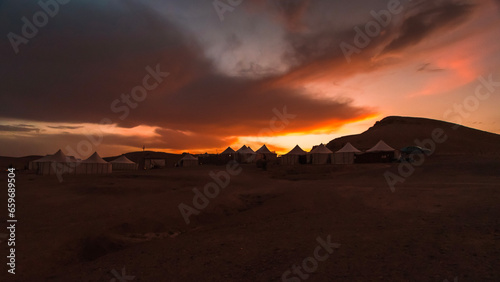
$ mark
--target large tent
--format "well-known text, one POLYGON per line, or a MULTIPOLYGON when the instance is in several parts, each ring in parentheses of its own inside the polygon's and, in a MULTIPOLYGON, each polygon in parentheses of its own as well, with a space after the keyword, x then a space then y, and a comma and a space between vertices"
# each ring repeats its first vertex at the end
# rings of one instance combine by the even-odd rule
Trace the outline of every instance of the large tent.
POLYGON ((129 159, 124 155, 123 155, 110 162, 112 165, 112 169, 113 171, 124 170, 137 170, 139 165, 129 159))
POLYGON ((178 161, 179 166, 184 167, 198 166, 199 165, 198 158, 195 157, 189 154, 186 154, 183 158, 178 161))
POLYGON ((307 152, 301 149, 299 145, 296 145, 291 151, 281 157, 281 163, 284 165, 288 165, 305 164, 307 161, 307 152))
POLYGON ((320 145, 313 149, 309 154, 310 162, 313 164, 325 164, 332 163, 333 156, 333 152, 327 148, 324 144, 320 144, 320 145))
POLYGON ((256 158, 256 154, 251 148, 246 146, 247 145, 243 145, 236 153, 237 153, 237 160, 241 163, 252 163, 256 158))
POLYGON ((91 155, 88 159, 84 160, 77 165, 76 169, 76 173, 79 174, 107 174, 112 172, 112 164, 102 159, 96 151, 95 153, 91 155))
POLYGON ((54 155, 48 155, 37 160, 33 161, 29 164, 29 169, 36 170, 37 174, 46 175, 50 175, 61 174, 59 175, 70 173, 75 173, 75 167, 77 163, 73 161, 62 152, 62 150, 58 150, 54 155))
POLYGON ((277 158, 277 155, 269 150, 266 145, 264 145, 254 153, 256 153, 256 160, 262 159, 269 160, 273 160, 277 158))
POLYGON ((361 153, 361 151, 356 148, 350 143, 348 142, 344 147, 334 153, 334 163, 337 164, 353 164, 357 154, 361 153))
POLYGON ((356 162, 372 163, 377 162, 392 162, 395 156, 395 152, 396 150, 388 145, 382 140, 380 140, 377 144, 365 152, 364 154, 360 155, 356 158, 356 162))

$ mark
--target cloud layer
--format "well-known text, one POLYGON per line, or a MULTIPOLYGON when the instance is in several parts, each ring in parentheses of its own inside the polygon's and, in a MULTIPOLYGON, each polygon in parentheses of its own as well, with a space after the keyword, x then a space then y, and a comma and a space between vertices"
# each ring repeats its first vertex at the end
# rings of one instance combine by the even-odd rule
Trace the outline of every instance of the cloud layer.
MULTIPOLYGON (((60 134, 44 134, 43 140, 57 139, 69 143, 85 137, 61 133, 81 128, 82 123, 98 124, 104 117, 123 129, 145 125, 156 128, 150 140, 117 134, 107 134, 104 144, 134 147, 147 146, 163 149, 179 150, 220 148, 236 143, 241 136, 257 136, 276 119, 276 112, 285 110, 296 117, 276 134, 308 133, 326 129, 335 130, 344 124, 377 115, 380 105, 358 103, 358 97, 335 87, 325 91, 312 90, 311 85, 329 83, 336 85, 349 78, 390 68, 401 62, 392 56, 456 28, 469 20, 480 4, 460 1, 422 1, 406 6, 404 12, 393 20, 386 29, 348 63, 340 47, 341 42, 353 43, 354 26, 363 26, 370 18, 370 9, 379 10, 386 8, 387 1, 361 1, 345 3, 344 12, 332 1, 257 1, 239 6, 221 22, 210 5, 197 8, 189 1, 179 4, 154 1, 110 1, 71 2, 63 6, 28 43, 19 45, 19 53, 15 54, 9 40, 0 40, 0 52, 4 59, 0 68, 2 91, 0 98, 0 119, 50 123, 50 129, 61 130, 60 134), (265 47, 267 38, 275 40, 276 33, 281 35, 279 47, 273 48, 266 47, 263 56, 280 64, 270 69, 259 61, 251 62, 244 55, 247 44, 265 47), (138 86, 142 86, 147 75, 151 84, 156 82, 147 68, 169 73, 139 101, 130 100, 130 93, 138 86), (262 42, 249 42, 261 22, 269 24, 269 31, 260 31, 262 42), (223 61, 240 69, 235 73, 227 73, 219 67, 223 61), (197 32, 221 36, 225 42, 208 41, 197 32), (160 7, 189 12, 167 16, 160 7)), ((1 34, 12 32, 22 36, 23 16, 31 20, 40 8, 35 0, 22 3, 7 1, 0 9, 1 34)), ((11 140, 13 132, 38 132, 33 127, 4 122, 0 131, 9 132, 11 140)), ((420 62, 419 72, 433 73, 443 69, 428 62, 420 62)))

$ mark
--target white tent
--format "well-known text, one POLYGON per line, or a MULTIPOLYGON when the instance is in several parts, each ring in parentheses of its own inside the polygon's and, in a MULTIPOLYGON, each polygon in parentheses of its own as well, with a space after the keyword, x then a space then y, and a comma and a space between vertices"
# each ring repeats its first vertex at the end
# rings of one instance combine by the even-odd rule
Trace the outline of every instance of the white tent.
POLYGON ((309 154, 310 162, 313 164, 326 164, 331 163, 331 162, 333 158, 333 152, 326 147, 325 145, 321 144, 320 145, 313 149, 309 154))
POLYGON ((335 151, 334 158, 334 163, 337 164, 354 164, 355 154, 361 153, 361 151, 356 148, 350 143, 348 142, 345 146, 336 152, 335 151))
POLYGON ((75 173, 75 167, 77 164, 76 162, 72 161, 72 159, 68 157, 59 149, 54 155, 48 155, 34 161, 30 162, 29 168, 37 171, 37 174, 46 175, 64 174, 71 173, 75 173))
POLYGON ((303 160, 302 162, 304 163, 306 162, 305 157, 306 159, 307 152, 301 149, 299 145, 296 145, 291 151, 281 157, 281 163, 284 165, 294 165, 299 164, 301 163, 301 159, 303 160))
POLYGON ((386 144, 383 140, 380 140, 375 146, 365 152, 394 152, 395 150, 395 149, 386 144))
POLYGON ((199 165, 198 158, 195 157, 189 154, 187 154, 180 160, 179 161, 179 166, 184 167, 198 166, 199 165))
POLYGON ((129 159, 124 155, 123 155, 110 162, 112 165, 112 169, 113 171, 124 170, 137 170, 139 165, 129 159))
POLYGON ((251 148, 246 146, 247 145, 243 145, 236 153, 237 153, 239 162, 242 163, 252 163, 254 160, 255 162, 256 154, 251 148))
POLYGON ((276 159, 277 155, 269 150, 266 145, 264 145, 254 153, 256 153, 256 157, 257 161, 259 159, 271 160, 276 159))
POLYGON ((357 156, 357 162, 370 163, 390 162, 394 160, 396 156, 396 150, 385 143, 384 141, 380 140, 375 146, 368 150, 364 154, 357 156))
POLYGON ((87 159, 83 161, 77 166, 76 173, 79 174, 107 174, 112 172, 112 164, 107 162, 100 157, 96 151, 93 155, 92 155, 87 159))

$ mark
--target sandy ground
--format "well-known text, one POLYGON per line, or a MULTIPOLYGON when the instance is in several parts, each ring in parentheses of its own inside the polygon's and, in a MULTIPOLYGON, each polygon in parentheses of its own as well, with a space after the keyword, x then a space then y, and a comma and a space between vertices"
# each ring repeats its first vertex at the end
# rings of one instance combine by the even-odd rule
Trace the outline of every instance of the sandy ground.
MULTIPOLYGON (((225 170, 220 166, 210 166, 115 173, 105 176, 67 176, 61 184, 56 178, 19 172, 17 176, 17 263, 15 276, 8 274, 5 262, 8 254, 6 242, 1 243, 3 266, 0 281, 280 281, 283 273, 314 254, 318 237, 340 244, 324 261, 319 262, 316 270, 301 279, 295 274, 288 275, 290 281, 445 281, 500 281, 500 160, 457 156, 428 158, 403 184, 397 185, 395 193, 391 192, 383 177, 385 170, 397 171, 397 164, 371 164, 340 166, 308 166, 294 167, 270 166, 266 172, 251 165, 242 166, 242 173, 230 178, 230 184, 197 215, 191 216, 189 226, 185 223, 178 208, 181 201, 192 206, 193 187, 201 188, 212 181, 208 173, 225 170), (116 279, 112 271, 121 274, 123 267, 132 280, 116 279)), ((6 205, 6 193, 1 193, 1 203, 6 205)), ((1 223, 6 221, 6 212, 2 212, 1 223)), ((1 178, 5 184, 6 173, 2 171, 1 178)))

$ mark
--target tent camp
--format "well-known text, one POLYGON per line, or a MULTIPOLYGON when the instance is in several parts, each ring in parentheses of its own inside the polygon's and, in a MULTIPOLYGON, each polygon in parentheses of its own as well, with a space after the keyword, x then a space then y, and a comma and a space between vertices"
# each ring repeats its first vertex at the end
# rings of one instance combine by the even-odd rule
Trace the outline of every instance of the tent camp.
POLYGON ((326 147, 325 145, 321 144, 315 148, 308 154, 310 162, 313 164, 325 164, 332 163, 333 156, 333 152, 326 147))
POLYGON ((237 161, 240 163, 252 163, 256 158, 256 154, 251 148, 246 146, 247 145, 243 145, 236 153, 237 153, 237 161))
POLYGON ((179 160, 178 165, 178 166, 183 167, 199 166, 198 165, 198 158, 195 157, 189 154, 186 154, 183 158, 179 160))
POLYGON ((395 156, 395 149, 386 144, 382 139, 377 144, 363 154, 356 157, 356 162, 366 163, 385 162, 392 162, 395 156))
POLYGON ((275 160, 277 157, 276 153, 271 152, 267 147, 268 146, 264 145, 254 153, 256 153, 256 160, 262 159, 269 160, 275 160))
POLYGON ((348 142, 344 147, 334 153, 334 163, 337 164, 353 164, 357 154, 361 153, 361 151, 356 148, 350 143, 348 142))
POLYGON ((124 155, 123 155, 110 162, 112 165, 112 169, 113 171, 126 170, 137 170, 139 165, 129 159, 124 155))
POLYGON ((112 164, 102 159, 96 151, 95 153, 91 155, 88 159, 84 160, 77 165, 76 169, 76 173, 79 174, 107 174, 112 172, 112 164))
POLYGON ((71 173, 75 173, 75 167, 77 163, 71 161, 71 158, 67 157, 60 149, 53 155, 48 155, 39 159, 32 161, 29 165, 29 169, 36 170, 37 174, 46 175, 64 174, 71 173))
POLYGON ((286 165, 292 165, 303 164, 307 163, 307 152, 301 149, 299 145, 296 145, 291 151, 281 157, 281 164, 286 165))

